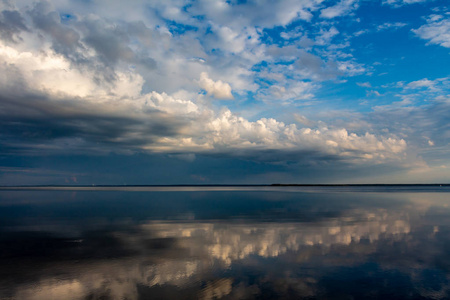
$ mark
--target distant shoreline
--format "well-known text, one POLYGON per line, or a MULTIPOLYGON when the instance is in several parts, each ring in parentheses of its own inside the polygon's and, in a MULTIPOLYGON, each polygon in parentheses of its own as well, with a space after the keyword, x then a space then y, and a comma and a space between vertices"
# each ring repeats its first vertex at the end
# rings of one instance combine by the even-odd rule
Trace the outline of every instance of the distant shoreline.
POLYGON ((450 184, 271 184, 269 185, 45 185, 33 186, 29 185, 25 186, 0 186, 0 191, 79 191, 96 191, 100 192, 104 191, 129 192, 211 192, 226 191, 231 192, 235 191, 248 192, 341 192, 435 192, 441 192, 450 193, 450 184))
POLYGON ((282 184, 276 183, 274 184, 186 184, 164 185, 22 185, 4 186, 0 186, 0 189, 23 188, 100 188, 117 187, 121 188, 132 187, 442 187, 450 187, 450 183, 415 184, 282 184))

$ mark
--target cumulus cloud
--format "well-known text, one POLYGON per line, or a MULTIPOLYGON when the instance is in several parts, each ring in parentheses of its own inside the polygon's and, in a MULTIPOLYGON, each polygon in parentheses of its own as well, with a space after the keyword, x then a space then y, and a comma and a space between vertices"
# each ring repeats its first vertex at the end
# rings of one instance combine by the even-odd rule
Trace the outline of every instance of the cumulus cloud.
POLYGON ((427 24, 423 25, 417 29, 412 30, 416 35, 425 40, 428 40, 428 44, 436 44, 450 49, 450 20, 449 15, 442 16, 438 15, 431 15, 427 20, 427 24))
MULTIPOLYGON (((26 36, 28 44, 36 46, 42 41, 55 52, 64 55, 72 64, 95 66, 97 80, 109 81, 118 80, 116 71, 128 68, 142 76, 145 82, 143 88, 147 93, 152 91, 174 93, 181 89, 194 91, 195 82, 194 78, 199 78, 202 72, 207 72, 209 76, 232 85, 234 93, 242 95, 250 91, 265 90, 264 86, 256 82, 257 73, 251 69, 256 64, 269 59, 265 44, 261 40, 263 33, 261 26, 269 28, 274 26, 285 25, 299 18, 307 21, 312 17, 311 12, 318 9, 321 1, 298 1, 285 0, 269 5, 263 1, 248 1, 244 3, 220 2, 214 4, 193 2, 186 10, 179 9, 181 3, 176 1, 162 4, 135 2, 131 10, 115 0, 106 4, 112 8, 107 12, 100 10, 101 4, 86 3, 82 5, 72 4, 40 2, 13 11, 19 21, 14 28, 14 36, 20 37, 20 32, 32 26, 34 32, 26 36), (141 11, 150 11, 152 18, 145 18, 141 11), (22 15, 26 15, 32 21, 28 25, 22 15), (64 15, 59 11, 73 11, 72 14, 64 15), (37 32, 44 40, 35 39, 37 32), (123 11, 123 15, 118 15, 117 11, 123 11), (168 20, 174 24, 167 25, 168 20)), ((328 43, 337 32, 334 27, 321 33, 317 43, 328 43)), ((289 73, 289 66, 285 65, 284 71, 289 73)))
MULTIPOLYGON (((64 11, 66 4, 41 2, 2 12, 0 22, 7 22, 9 27, 3 26, 0 47, 0 72, 2 148, 10 152, 32 153, 70 149, 74 151, 160 152, 191 159, 196 154, 224 155, 271 161, 321 159, 345 160, 349 162, 368 161, 378 162, 400 159, 407 148, 406 140, 394 134, 372 133, 368 130, 355 132, 345 127, 322 124, 305 128, 269 117, 249 119, 242 117, 235 109, 219 108, 205 98, 230 99, 252 92, 260 100, 287 103, 315 101, 315 92, 323 81, 364 73, 364 68, 351 57, 342 58, 330 44, 340 33, 334 26, 317 28, 314 40, 303 34, 299 45, 269 45, 261 42, 264 34, 259 26, 285 25, 297 19, 310 20, 310 13, 318 9, 319 1, 280 1, 273 7, 262 7, 263 2, 230 3, 225 2, 194 4, 181 11, 169 8, 178 6, 149 4, 156 18, 143 18, 139 9, 134 15, 126 13, 119 19, 116 10, 124 4, 112 1, 113 10, 105 13, 92 4, 71 6, 73 13, 65 17, 57 11, 64 11), (250 12, 256 6, 263 10, 257 14, 250 12), (225 21, 224 16, 232 18, 235 22, 225 21), (202 22, 198 16, 203 16, 208 21, 202 22), (321 52, 312 48, 321 47, 321 52), (306 38, 309 46, 304 47, 306 38)), ((331 17, 357 7, 357 2, 339 2, 334 10, 322 11, 323 16, 331 17)))
MULTIPOLYGON (((150 73, 135 72, 129 67, 143 59, 139 45, 133 48, 130 42, 134 37, 150 45, 159 34, 149 31, 147 26, 137 23, 119 24, 115 26, 108 21, 92 15, 77 19, 74 27, 62 23, 59 15, 48 3, 36 3, 29 12, 35 29, 48 38, 49 43, 29 36, 19 49, 2 43, 0 50, 2 74, 0 81, 2 92, 2 124, 5 149, 32 149, 45 140, 47 145, 43 148, 53 151, 64 148, 115 151, 137 151, 166 152, 174 154, 192 153, 218 153, 282 161, 283 157, 266 151, 289 152, 298 159, 312 152, 316 156, 333 156, 345 159, 377 159, 392 158, 407 147, 405 141, 394 137, 377 137, 371 134, 358 135, 341 128, 297 128, 295 124, 286 124, 269 117, 250 122, 225 108, 219 111, 202 103, 202 95, 191 91, 175 93, 158 92, 151 88, 153 62, 150 58, 145 66, 150 73), (107 81, 104 75, 109 72, 111 76, 107 81)), ((288 80, 288 87, 273 85, 269 90, 272 97, 286 100, 311 98, 314 84, 310 82, 288 80)), ((232 99, 231 85, 221 80, 213 81, 204 70, 199 76, 198 86, 216 99, 232 99)), ((301 50, 301 55, 297 62, 298 71, 306 78, 315 78, 316 74, 325 74, 330 67, 313 55, 301 50)), ((224 39, 237 40, 233 29, 219 27, 224 39)), ((323 39, 328 39, 338 33, 333 28, 322 34, 323 39)), ((198 71, 202 70, 203 62, 193 61, 189 57, 190 64, 198 71)), ((253 43, 246 41, 242 49, 253 43)), ((241 51, 233 45, 233 52, 241 51)), ((158 46, 164 45, 164 40, 160 40, 158 46)), ((247 29, 248 34, 258 34, 247 29)))
MULTIPOLYGON (((117 72, 120 79, 117 84, 110 85, 96 84, 90 76, 94 76, 95 72, 81 74, 79 70, 71 67, 64 57, 56 54, 48 55, 43 59, 39 53, 19 52, 4 46, 0 54, 2 59, 9 62, 9 66, 2 65, 2 73, 10 75, 1 77, 3 115, 2 122, 9 141, 21 127, 13 126, 19 119, 24 124, 22 130, 34 137, 48 138, 56 148, 62 138, 73 138, 81 144, 103 141, 106 145, 116 144, 134 150, 140 149, 159 152, 164 151, 171 153, 184 152, 216 152, 249 156, 252 151, 263 151, 270 150, 298 152, 318 151, 324 155, 336 155, 344 158, 375 159, 391 158, 405 149, 406 144, 404 140, 393 137, 377 137, 368 133, 362 136, 351 133, 344 129, 323 128, 319 129, 299 129, 293 124, 286 124, 271 118, 251 121, 236 115, 227 109, 217 112, 192 99, 181 99, 162 93, 153 92, 144 94, 140 93, 143 82, 138 76, 117 72), (47 63, 38 64, 33 62, 47 60, 47 63), (62 75, 53 80, 48 76, 62 75), (18 90, 18 86, 25 88, 26 92, 18 90), (17 72, 16 80, 10 76, 17 72)), ((229 84, 211 81, 204 72, 199 84, 217 98, 231 97, 229 84)))
POLYGON ((214 81, 209 78, 207 73, 203 71, 200 75, 199 86, 209 94, 218 99, 233 99, 233 96, 231 92, 231 86, 227 83, 220 81, 222 80, 214 81))

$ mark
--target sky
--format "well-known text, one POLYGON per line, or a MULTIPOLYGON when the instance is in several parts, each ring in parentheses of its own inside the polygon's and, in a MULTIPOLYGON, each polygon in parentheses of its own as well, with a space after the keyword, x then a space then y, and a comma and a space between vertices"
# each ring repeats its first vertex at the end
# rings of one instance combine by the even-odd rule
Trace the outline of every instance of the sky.
POLYGON ((450 5, 444 0, 349 0, 333 1, 311 0, 241 0, 182 0, 148 1, 90 0, 20 1, 0 0, 0 185, 73 184, 250 184, 285 183, 450 183, 450 5))

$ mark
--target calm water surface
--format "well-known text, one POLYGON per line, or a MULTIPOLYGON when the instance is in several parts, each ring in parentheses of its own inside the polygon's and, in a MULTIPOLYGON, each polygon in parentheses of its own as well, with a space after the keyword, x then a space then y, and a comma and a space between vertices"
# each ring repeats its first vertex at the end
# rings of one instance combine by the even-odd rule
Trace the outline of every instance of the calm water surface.
POLYGON ((335 188, 262 187, 258 188, 180 188, 146 189, 141 187, 124 189, 18 190, 0 190, 0 299, 292 299, 450 299, 450 191, 448 187, 417 188, 357 187, 335 188))

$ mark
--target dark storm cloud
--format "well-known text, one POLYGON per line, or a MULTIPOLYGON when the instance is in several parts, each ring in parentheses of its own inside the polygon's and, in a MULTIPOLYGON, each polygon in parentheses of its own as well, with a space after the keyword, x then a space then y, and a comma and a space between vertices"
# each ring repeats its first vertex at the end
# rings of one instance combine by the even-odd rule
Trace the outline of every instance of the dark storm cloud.
MULTIPOLYGON (((282 162, 283 165, 297 164, 300 165, 316 165, 324 163, 330 163, 345 162, 346 158, 338 155, 335 155, 324 152, 317 149, 285 149, 281 150, 277 149, 220 149, 222 150, 212 151, 203 155, 215 157, 219 157, 225 153, 232 157, 268 163, 278 163, 282 162)), ((363 151, 354 150, 352 157, 357 157, 363 154, 363 151)))
POLYGON ((0 97, 0 133, 2 137, 1 146, 5 152, 8 149, 15 152, 31 147, 35 147, 36 154, 41 151, 64 150, 69 151, 76 150, 78 146, 82 146, 95 151, 101 149, 108 151, 115 147, 118 151, 125 149, 133 151, 145 145, 150 145, 159 137, 176 136, 184 125, 182 121, 176 120, 162 112, 155 110, 146 110, 145 114, 137 115, 117 111, 105 112, 103 107, 74 99, 50 99, 43 95, 29 93, 7 94, 3 93, 0 97), (77 145, 81 141, 82 145, 77 145))
MULTIPOLYGON (((68 153, 85 154, 99 152, 129 153, 147 151, 158 151, 161 144, 165 153, 178 154, 194 153, 219 159, 225 157, 263 163, 263 169, 256 171, 251 167, 253 174, 263 173, 269 169, 268 164, 281 164, 285 168, 292 168, 294 174, 299 172, 295 168, 301 168, 304 173, 310 173, 313 166, 334 164, 341 162, 340 166, 351 164, 351 160, 364 154, 365 146, 346 150, 346 156, 339 156, 340 152, 331 153, 321 144, 326 137, 318 136, 319 145, 302 147, 301 143, 296 147, 270 149, 263 143, 254 147, 242 147, 240 143, 247 137, 254 139, 259 135, 252 131, 247 131, 250 126, 237 128, 242 130, 241 134, 243 138, 230 142, 236 142, 236 146, 218 143, 211 148, 202 147, 205 142, 212 143, 214 137, 210 137, 211 123, 214 117, 192 119, 189 110, 192 106, 197 109, 192 102, 183 102, 160 94, 148 95, 144 98, 132 99, 111 97, 98 101, 54 93, 33 91, 28 85, 21 72, 14 65, 5 68, 9 75, 8 86, 4 87, 0 97, 1 117, 0 124, 2 139, 1 145, 2 153, 10 155, 26 154, 41 155, 68 153), (160 104, 163 109, 166 102, 179 106, 180 112, 163 112, 154 107, 145 105, 146 99, 160 104), (184 140, 195 139, 197 148, 183 145, 184 140), (200 122, 204 127, 199 127, 195 122, 200 122), (310 167, 305 170, 304 166, 310 167)), ((214 182, 230 173, 228 162, 226 168, 221 170, 222 174, 213 176, 214 182)), ((169 177, 170 182, 184 182, 189 179, 181 175, 174 179, 172 173, 169 177)), ((232 123, 235 118, 224 119, 224 128, 241 125, 232 123)), ((332 131, 328 139, 335 139, 332 131)), ((208 165, 205 173, 212 172, 208 165)), ((274 182, 266 178, 261 182, 274 182)), ((282 140, 284 136, 280 135, 276 138, 282 140)))

